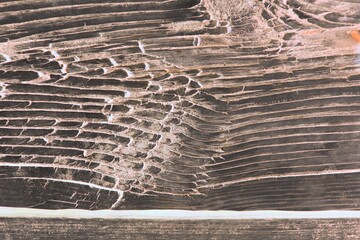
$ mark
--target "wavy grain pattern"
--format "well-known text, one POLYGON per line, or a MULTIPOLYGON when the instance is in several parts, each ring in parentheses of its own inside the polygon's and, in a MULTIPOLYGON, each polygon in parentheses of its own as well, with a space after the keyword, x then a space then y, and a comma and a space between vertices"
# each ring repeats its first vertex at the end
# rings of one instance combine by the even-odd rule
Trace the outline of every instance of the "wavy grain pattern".
POLYGON ((248 0, 244 1, 190 0, 105 0, 25 0, 0 2, 0 205, 42 208, 127 209, 168 208, 199 209, 290 209, 295 210, 360 209, 360 81, 360 14, 358 1, 316 0, 248 0))

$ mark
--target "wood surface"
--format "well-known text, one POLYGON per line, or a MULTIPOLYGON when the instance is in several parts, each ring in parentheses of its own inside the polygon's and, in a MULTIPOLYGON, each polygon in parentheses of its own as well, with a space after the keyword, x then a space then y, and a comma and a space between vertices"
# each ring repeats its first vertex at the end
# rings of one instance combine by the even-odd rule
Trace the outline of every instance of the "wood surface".
MULTIPOLYGON (((126 209, 291 210, 360 209, 360 32, 360 2, 356 0, 248 0, 244 1, 192 0, 32 0, 12 1, 0 0, 0 206, 58 209, 74 208, 89 209, 126 209)), ((75 222, 25 220, 34 225, 34 232, 38 226, 41 234, 45 234, 48 225, 59 224, 59 228, 52 228, 55 235, 65 224, 82 234, 95 223, 90 221, 81 227, 75 222)), ((332 226, 345 234, 350 234, 359 222, 354 219, 348 227, 332 221, 323 223, 294 221, 292 225, 307 229, 308 224, 322 232, 322 227, 332 226)), ((1 231, 16 231, 23 223, 19 220, 2 220, 1 231)), ((109 223, 111 228, 127 228, 137 234, 138 223, 109 223)), ((206 238, 201 228, 210 223, 212 232, 220 228, 214 223, 189 222, 199 226, 199 238, 206 238)), ((316 231, 286 232, 304 240, 316 231)), ((254 223, 265 229, 269 223, 281 228, 281 221, 254 223)), ((180 222, 176 230, 187 230, 187 225, 180 222)), ((280 229, 276 236, 289 240, 280 229)), ((166 230, 175 239, 182 239, 176 233, 166 230)), ((154 232, 162 231, 156 222, 154 232)), ((260 234, 252 229, 250 236, 260 234)), ((238 226, 236 221, 226 228, 238 226)))
POLYGON ((0 219, 0 238, 6 240, 29 239, 33 240, 62 239, 77 239, 81 240, 86 239, 129 239, 146 240, 150 239, 165 240, 171 239, 178 240, 188 239, 209 240, 225 239, 260 240, 266 239, 269 240, 304 240, 306 239, 357 240, 360 233, 360 220, 356 219, 344 219, 332 220, 328 219, 298 220, 237 220, 231 221, 217 220, 195 221, 186 220, 180 221, 130 220, 112 220, 98 219, 94 220, 58 219, 23 219, 0 219))

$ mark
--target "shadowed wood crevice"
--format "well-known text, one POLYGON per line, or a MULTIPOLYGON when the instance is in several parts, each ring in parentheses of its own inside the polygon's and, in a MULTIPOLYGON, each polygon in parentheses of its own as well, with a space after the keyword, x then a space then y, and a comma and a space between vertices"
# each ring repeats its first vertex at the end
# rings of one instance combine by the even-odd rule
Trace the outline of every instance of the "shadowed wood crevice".
POLYGON ((359 209, 359 148, 360 72, 359 63, 360 15, 356 10, 360 5, 354 1, 261 0, 225 1, 212 0, 96 1, 31 0, 27 1, 1 1, 0 6, 0 167, 0 205, 37 208, 130 209, 160 208, 253 210, 260 209, 314 210, 333 209, 359 209))

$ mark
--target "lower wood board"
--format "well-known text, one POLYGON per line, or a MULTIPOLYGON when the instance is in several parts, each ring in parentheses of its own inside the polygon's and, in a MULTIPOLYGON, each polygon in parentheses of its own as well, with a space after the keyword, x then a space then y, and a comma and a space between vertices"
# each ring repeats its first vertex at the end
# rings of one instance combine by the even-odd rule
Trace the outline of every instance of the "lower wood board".
POLYGON ((188 220, 174 221, 164 220, 160 221, 154 220, 133 220, 83 219, 79 220, 73 219, 40 219, 0 218, 0 239, 7 240, 27 239, 31 240, 50 239, 102 239, 131 239, 146 240, 150 239, 165 240, 171 239, 176 240, 194 239, 199 240, 233 239, 252 240, 261 240, 265 239, 270 240, 280 239, 287 240, 291 239, 296 240, 314 239, 335 240, 355 240, 359 239, 360 233, 360 219, 338 219, 334 220, 328 219, 287 220, 204 220, 188 220))

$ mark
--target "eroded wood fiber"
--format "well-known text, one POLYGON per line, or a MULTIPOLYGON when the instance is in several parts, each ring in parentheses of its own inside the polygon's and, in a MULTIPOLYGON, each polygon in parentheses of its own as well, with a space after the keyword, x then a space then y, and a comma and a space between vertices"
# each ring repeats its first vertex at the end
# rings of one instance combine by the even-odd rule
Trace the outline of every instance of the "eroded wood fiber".
POLYGON ((127 209, 166 208, 199 209, 290 209, 295 210, 360 209, 359 183, 360 99, 360 33, 360 5, 357 1, 315 0, 248 0, 244 1, 190 0, 125 0, 119 1, 75 0, 30 0, 24 1, 0 1, 0 205, 42 208, 127 209))

